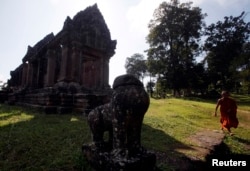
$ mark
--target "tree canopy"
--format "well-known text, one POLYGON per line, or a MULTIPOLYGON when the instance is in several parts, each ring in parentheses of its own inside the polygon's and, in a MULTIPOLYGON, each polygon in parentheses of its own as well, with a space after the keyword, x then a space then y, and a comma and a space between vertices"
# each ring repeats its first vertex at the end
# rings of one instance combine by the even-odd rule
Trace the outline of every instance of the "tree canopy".
POLYGON ((250 22, 246 22, 245 18, 247 14, 243 11, 239 16, 225 16, 224 20, 213 23, 207 26, 204 19, 207 15, 198 7, 193 7, 191 2, 181 3, 177 0, 172 0, 169 2, 162 2, 155 11, 153 17, 148 24, 149 32, 146 38, 149 48, 146 50, 147 54, 147 59, 145 60, 143 55, 137 53, 127 58, 125 66, 128 73, 135 75, 138 79, 143 79, 147 71, 150 77, 150 81, 148 85, 150 92, 152 92, 152 85, 156 87, 158 93, 164 93, 168 90, 173 90, 174 95, 179 95, 182 89, 188 94, 194 92, 203 94, 211 91, 225 89, 230 91, 250 93, 250 22), (151 82, 151 76, 156 77, 156 83, 151 82), (204 58, 201 61, 197 62, 196 57, 204 58))
POLYGON ((245 23, 244 20, 245 13, 243 11, 239 16, 235 17, 232 16, 228 17, 224 17, 224 21, 219 21, 215 24, 212 24, 206 28, 205 34, 207 37, 205 41, 204 48, 208 53, 205 58, 208 68, 208 72, 211 78, 211 82, 215 87, 218 82, 220 82, 222 87, 230 89, 237 83, 234 81, 238 81, 236 77, 239 68, 245 63, 247 56, 243 56, 244 50, 243 52, 243 47, 249 39, 250 29, 250 23, 245 23))
POLYGON ((149 24, 149 34, 147 37, 147 41, 150 47, 147 52, 148 52, 148 59, 149 71, 159 76, 164 78, 167 82, 168 87, 172 88, 175 92, 175 93, 179 93, 180 89, 190 87, 190 82, 189 77, 193 75, 195 62, 194 58, 199 55, 200 49, 200 40, 202 33, 202 29, 205 24, 203 20, 206 15, 201 13, 201 9, 197 7, 191 7, 192 2, 185 3, 179 4, 178 0, 172 0, 170 3, 164 2, 155 10, 153 18, 149 24))
POLYGON ((136 53, 135 55, 134 53, 131 57, 127 57, 126 60, 125 66, 127 74, 131 74, 135 76, 137 78, 141 80, 143 80, 144 77, 147 70, 147 67, 144 56, 142 54, 136 53))

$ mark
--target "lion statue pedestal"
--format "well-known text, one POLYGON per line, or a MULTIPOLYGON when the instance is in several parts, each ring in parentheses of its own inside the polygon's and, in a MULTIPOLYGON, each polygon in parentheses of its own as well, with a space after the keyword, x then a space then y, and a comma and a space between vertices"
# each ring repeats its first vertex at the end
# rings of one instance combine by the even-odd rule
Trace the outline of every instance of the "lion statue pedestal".
POLYGON ((84 144, 82 148, 83 153, 93 168, 98 171, 118 171, 122 170, 125 171, 136 170, 151 171, 155 169, 156 158, 154 154, 148 151, 141 146, 141 129, 144 116, 149 106, 149 99, 148 95, 144 89, 143 84, 138 79, 131 75, 126 74, 117 77, 113 84, 113 92, 110 103, 100 106, 99 106, 91 111, 88 116, 88 123, 92 132, 93 140, 93 144, 84 144), (103 137, 107 130, 109 134, 108 141, 105 141, 103 137))

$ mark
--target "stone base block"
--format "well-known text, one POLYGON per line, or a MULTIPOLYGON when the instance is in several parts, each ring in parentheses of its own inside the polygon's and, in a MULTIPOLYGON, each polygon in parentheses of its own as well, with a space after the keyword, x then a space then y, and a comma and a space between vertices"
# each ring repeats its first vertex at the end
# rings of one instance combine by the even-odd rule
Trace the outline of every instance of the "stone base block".
POLYGON ((134 170, 141 171, 153 171, 155 170, 156 158, 155 154, 152 153, 147 151, 148 150, 143 150, 132 156, 123 156, 114 154, 111 152, 105 151, 101 151, 92 145, 83 145, 82 150, 83 154, 87 159, 91 166, 95 171, 130 171, 134 170))

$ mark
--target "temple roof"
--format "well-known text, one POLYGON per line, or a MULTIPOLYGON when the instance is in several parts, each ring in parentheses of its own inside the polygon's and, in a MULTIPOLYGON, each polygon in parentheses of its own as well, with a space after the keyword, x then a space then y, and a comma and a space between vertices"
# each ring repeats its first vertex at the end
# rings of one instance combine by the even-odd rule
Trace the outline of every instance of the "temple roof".
POLYGON ((23 62, 24 62, 32 58, 32 56, 36 55, 38 52, 48 44, 49 44, 50 41, 54 39, 54 35, 55 34, 51 33, 47 35, 41 40, 32 47, 30 46, 28 46, 26 55, 25 55, 23 59, 22 58, 23 62))
POLYGON ((27 52, 23 59, 23 63, 30 60, 34 60, 34 58, 38 58, 38 54, 49 47, 49 46, 53 46, 64 42, 65 39, 67 43, 72 43, 73 41, 78 42, 83 46, 88 46, 97 49, 101 50, 107 53, 111 56, 114 54, 114 50, 116 46, 116 40, 111 40, 110 32, 101 13, 96 4, 92 5, 94 6, 90 6, 83 10, 77 13, 73 18, 67 17, 64 23, 63 29, 55 36, 52 32, 46 36, 32 47, 28 46, 27 52))
POLYGON ((88 46, 105 51, 114 51, 116 45, 116 41, 111 40, 110 32, 100 11, 97 6, 97 4, 92 5, 94 6, 90 6, 85 9, 85 10, 78 12, 71 20, 69 16, 65 21, 62 31, 62 32, 66 32, 69 33, 69 39, 72 41, 76 41, 80 42, 83 46, 88 46))
POLYGON ((70 22, 74 28, 75 29, 83 33, 84 32, 94 32, 101 35, 103 37, 107 39, 111 40, 110 32, 105 22, 104 18, 101 13, 97 6, 97 4, 92 5, 94 6, 90 6, 86 8, 86 9, 79 12, 75 15, 71 21, 67 18, 65 22, 64 27, 67 27, 68 22, 70 22))

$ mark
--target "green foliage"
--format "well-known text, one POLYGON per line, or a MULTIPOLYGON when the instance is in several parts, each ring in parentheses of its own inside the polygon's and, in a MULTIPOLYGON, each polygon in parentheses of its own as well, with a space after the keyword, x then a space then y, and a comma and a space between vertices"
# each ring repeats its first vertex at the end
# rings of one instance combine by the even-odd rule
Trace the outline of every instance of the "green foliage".
POLYGON ((221 86, 230 90, 230 89, 234 88, 237 82, 241 82, 238 79, 239 72, 239 68, 241 68, 247 64, 249 67, 249 51, 247 57, 245 52, 243 49, 243 45, 247 43, 249 38, 250 32, 250 22, 246 23, 244 20, 245 14, 243 11, 239 16, 235 17, 232 16, 228 17, 224 17, 224 21, 219 21, 215 24, 212 24, 206 28, 206 34, 207 38, 206 38, 204 47, 208 54, 205 59, 208 65, 208 72, 211 79, 211 83, 215 85, 219 81, 221 82, 221 86))
POLYGON ((234 62, 238 71, 238 75, 234 76, 239 78, 238 79, 238 81, 239 79, 241 84, 238 91, 242 93, 249 94, 250 94, 250 42, 248 42, 243 45, 243 49, 241 55, 236 59, 238 60, 234 60, 234 62))
POLYGON ((242 12, 238 17, 229 16, 225 16, 223 21, 219 21, 206 27, 204 20, 206 16, 199 7, 192 7, 192 2, 182 3, 180 4, 178 0, 172 0, 169 2, 162 2, 158 8, 154 12, 153 18, 149 23, 149 33, 146 39, 149 46, 147 53, 147 62, 148 70, 151 76, 157 76, 157 80, 161 83, 161 91, 163 92, 167 89, 172 89, 174 97, 180 95, 181 89, 187 92, 202 93, 208 92, 210 88, 218 90, 225 89, 238 93, 246 94, 250 94, 250 78, 249 74, 250 62, 249 40, 250 30, 250 22, 245 22, 244 20, 248 13, 242 12), (203 60, 200 64, 195 62, 195 57, 205 53, 206 51, 206 55, 203 60), (201 43, 202 36, 204 36, 205 41, 203 46, 201 43), (166 82, 162 84, 163 79, 166 82))
POLYGON ((189 82, 190 82, 189 78, 193 75, 194 71, 192 69, 195 64, 194 61, 194 57, 198 55, 200 48, 199 49, 200 44, 199 43, 202 31, 202 27, 204 24, 203 20, 206 15, 201 13, 201 9, 197 7, 191 7, 192 2, 179 4, 177 0, 172 0, 170 3, 164 2, 160 4, 159 8, 155 10, 154 19, 150 21, 149 28, 150 32, 147 37, 147 41, 150 47, 147 52, 148 52, 148 62, 149 72, 160 75, 161 79, 163 76, 167 81, 168 87, 178 91, 182 88, 186 88, 190 86, 189 82))
POLYGON ((127 74, 131 74, 135 76, 137 78, 141 80, 145 77, 145 74, 147 70, 147 66, 143 55, 141 54, 135 53, 137 54, 132 55, 131 57, 127 57, 126 59, 126 63, 125 66, 127 74))

